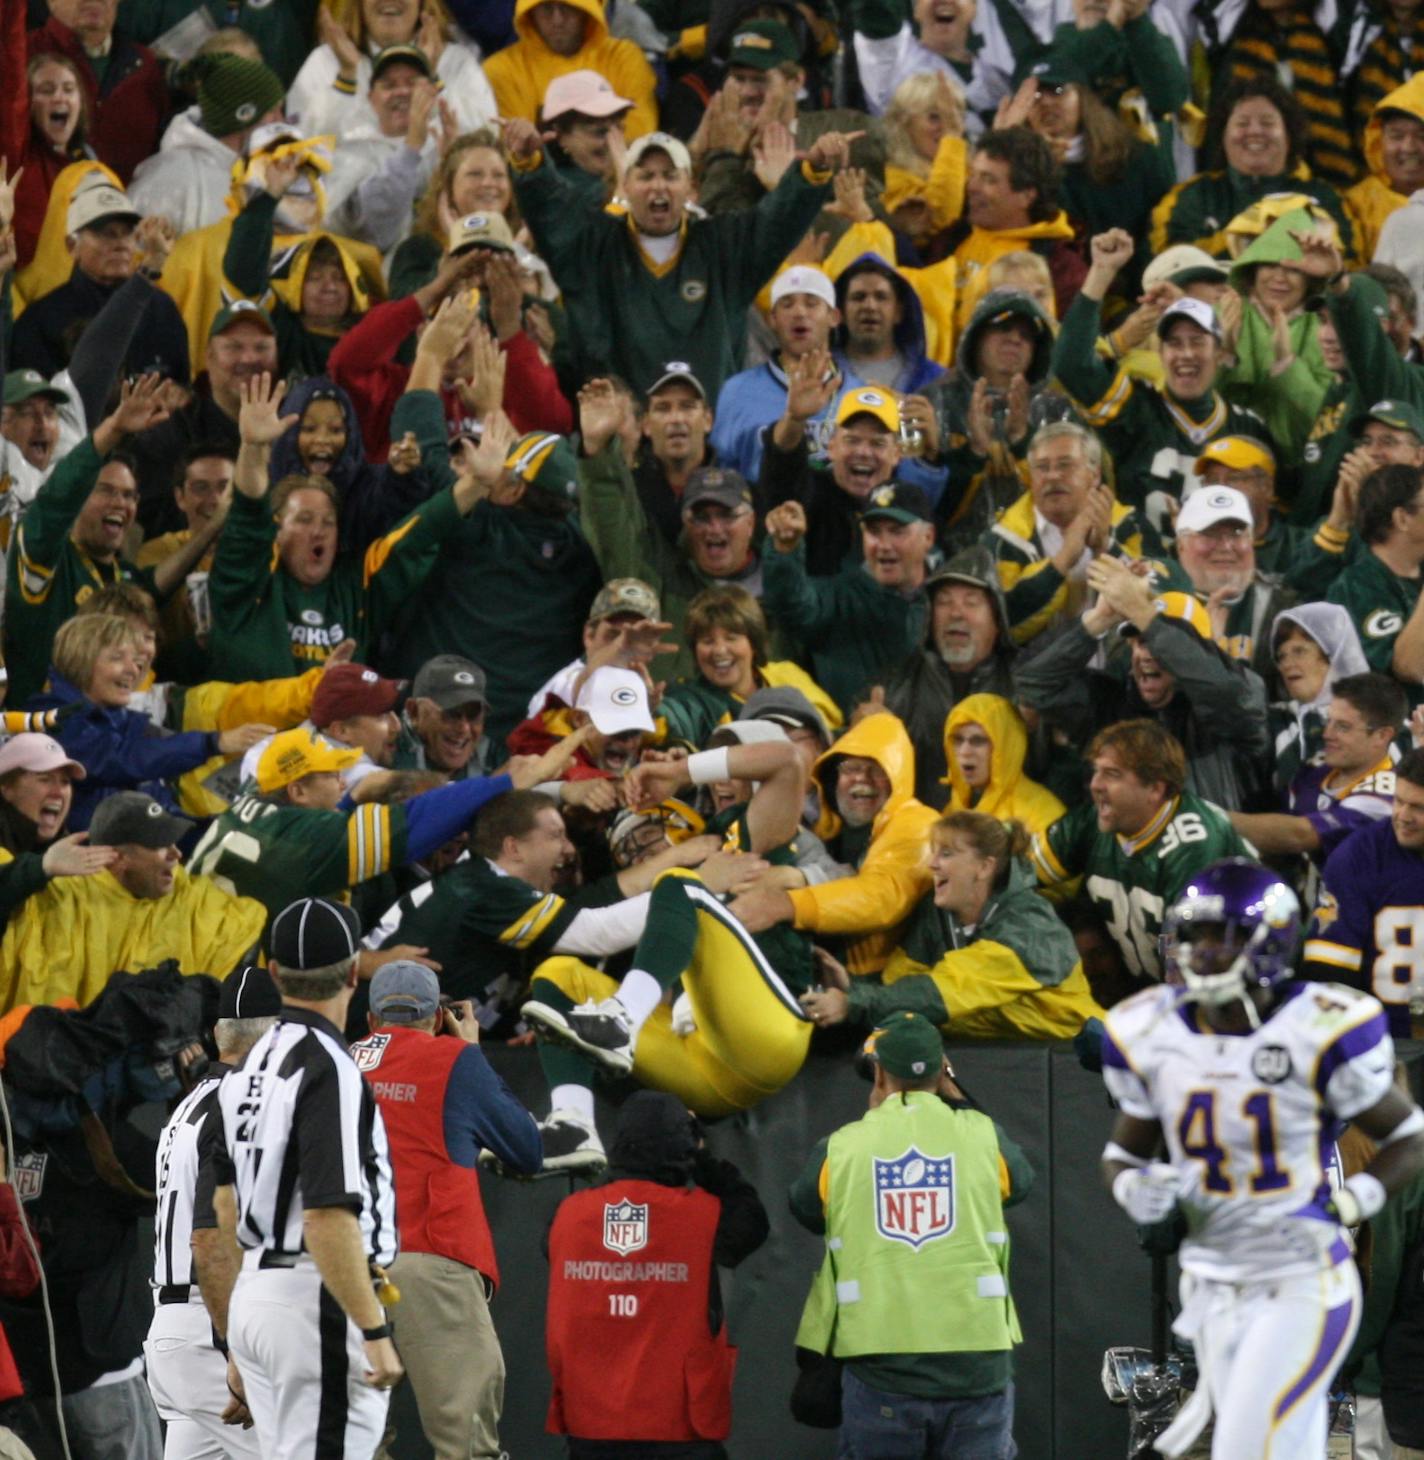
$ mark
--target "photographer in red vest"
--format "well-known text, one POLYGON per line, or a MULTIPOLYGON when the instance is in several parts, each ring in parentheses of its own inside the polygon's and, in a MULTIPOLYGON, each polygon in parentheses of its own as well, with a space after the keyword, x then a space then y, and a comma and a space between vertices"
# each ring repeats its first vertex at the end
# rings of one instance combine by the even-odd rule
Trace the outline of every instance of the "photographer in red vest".
POLYGON ((623 1105, 605 1184, 577 1192, 560 1203, 547 1237, 550 1277, 546 1330, 548 1362, 554 1384, 546 1428, 568 1436, 570 1460, 646 1457, 719 1460, 730 1426, 735 1349, 728 1343, 716 1266, 734 1267, 762 1245, 769 1231, 766 1213, 756 1192, 731 1163, 715 1159, 704 1149, 696 1119, 672 1094, 642 1089, 623 1105))
POLYGON ((414 1391, 424 1432, 438 1460, 493 1460, 501 1455, 498 1431, 506 1367, 487 1305, 498 1283, 498 1267, 479 1189, 477 1162, 483 1148, 516 1172, 531 1175, 541 1169, 542 1147, 535 1120, 492 1069, 478 1046, 479 1026, 469 1003, 442 1007, 436 974, 421 964, 398 959, 380 969, 370 985, 369 1037, 353 1046, 351 1051, 381 1110, 390 1144, 401 1251, 390 1272, 403 1297, 390 1311, 391 1331, 414 1391))

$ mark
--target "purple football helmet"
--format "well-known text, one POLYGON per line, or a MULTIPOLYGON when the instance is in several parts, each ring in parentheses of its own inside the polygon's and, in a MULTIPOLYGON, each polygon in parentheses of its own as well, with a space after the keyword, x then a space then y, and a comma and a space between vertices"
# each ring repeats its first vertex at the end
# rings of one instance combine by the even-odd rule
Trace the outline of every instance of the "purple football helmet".
POLYGON ((1209 1005, 1245 1001, 1250 989, 1271 987, 1289 979, 1301 928, 1300 905, 1293 891, 1274 872, 1243 857, 1217 861, 1193 876, 1166 915, 1163 936, 1163 952, 1168 981, 1184 985, 1184 999, 1209 1005))

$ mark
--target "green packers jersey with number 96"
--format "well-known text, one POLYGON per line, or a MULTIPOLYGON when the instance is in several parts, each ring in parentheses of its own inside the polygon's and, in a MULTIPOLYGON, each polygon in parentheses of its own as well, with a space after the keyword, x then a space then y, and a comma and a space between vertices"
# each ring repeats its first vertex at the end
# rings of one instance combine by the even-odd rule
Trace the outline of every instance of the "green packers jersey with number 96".
POLYGON ((1060 887, 1082 877, 1082 891, 1099 911, 1132 976, 1160 981, 1163 974, 1158 942, 1166 912, 1193 873, 1218 860, 1234 856, 1254 857, 1254 852, 1219 808, 1186 792, 1166 805, 1136 837, 1129 838, 1098 830, 1095 806, 1090 803, 1073 809, 1034 838, 1029 856, 1041 886, 1060 887))

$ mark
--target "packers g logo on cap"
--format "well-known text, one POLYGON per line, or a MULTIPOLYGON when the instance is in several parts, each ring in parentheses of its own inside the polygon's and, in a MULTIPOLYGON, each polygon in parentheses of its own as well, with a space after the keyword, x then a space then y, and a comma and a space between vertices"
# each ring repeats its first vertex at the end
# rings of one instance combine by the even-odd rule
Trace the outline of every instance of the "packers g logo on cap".
POLYGON ((244 102, 235 109, 234 116, 240 122, 246 123, 251 121, 256 117, 257 111, 255 104, 251 102, 244 102))
POLYGON ((462 220, 462 228, 469 230, 479 230, 488 226, 488 216, 482 213, 477 213, 468 216, 462 220))
POLYGON ((151 818, 156 818, 162 815, 162 808, 160 804, 156 802, 151 802, 145 809, 145 814, 151 818))
POLYGON ((886 404, 886 397, 878 391, 866 389, 857 393, 855 399, 858 403, 870 406, 882 406, 886 404))
POLYGON ((610 695, 610 702, 616 706, 625 707, 636 705, 638 698, 636 691, 627 685, 615 688, 610 695))
POLYGON ((375 670, 367 669, 361 673, 361 678, 364 682, 373 684, 377 682, 379 677, 375 670))
POLYGON ((889 484, 883 484, 872 493, 870 500, 875 506, 884 507, 892 505, 894 500, 894 488, 889 484))
POLYGON ((468 671, 462 670, 456 672, 452 677, 455 684, 469 685, 474 683, 474 676, 468 671))
POLYGON ((667 362, 664 372, 666 374, 692 374, 692 369, 689 363, 677 360, 667 362))
POLYGON ((1226 491, 1215 491, 1208 500, 1210 506, 1216 508, 1230 508, 1236 505, 1234 497, 1226 491))
POLYGON ((770 38, 754 32, 744 32, 734 36, 732 45, 739 48, 772 49, 772 42, 770 38))

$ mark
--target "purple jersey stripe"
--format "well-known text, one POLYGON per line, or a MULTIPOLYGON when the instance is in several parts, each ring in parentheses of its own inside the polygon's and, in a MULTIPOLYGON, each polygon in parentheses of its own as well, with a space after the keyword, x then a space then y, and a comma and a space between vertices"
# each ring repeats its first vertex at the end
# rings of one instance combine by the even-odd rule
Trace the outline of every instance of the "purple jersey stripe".
POLYGON ((1304 1373, 1279 1401, 1274 1412, 1274 1421, 1279 1423, 1291 1409, 1318 1381, 1333 1366, 1353 1318, 1354 1301, 1350 1300, 1328 1311, 1318 1346, 1304 1373))
POLYGON ((1323 1051, 1318 1061, 1314 1083, 1317 1093, 1323 1097, 1331 1076, 1340 1065, 1368 1051, 1387 1037, 1388 1032, 1385 1014, 1381 1011, 1358 1025, 1346 1030, 1323 1051))
POLYGON ((1114 1041, 1110 1033, 1105 1029, 1102 1036, 1101 1051, 1101 1060, 1104 1067, 1110 1067, 1132 1073, 1131 1067, 1123 1054, 1114 1041))

